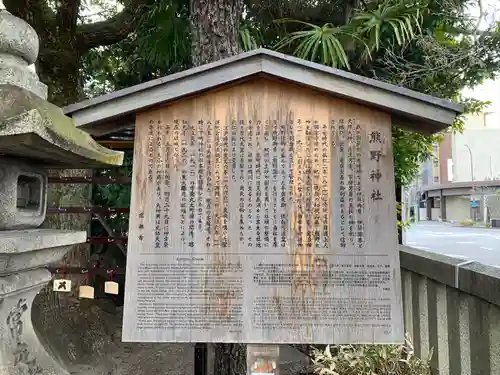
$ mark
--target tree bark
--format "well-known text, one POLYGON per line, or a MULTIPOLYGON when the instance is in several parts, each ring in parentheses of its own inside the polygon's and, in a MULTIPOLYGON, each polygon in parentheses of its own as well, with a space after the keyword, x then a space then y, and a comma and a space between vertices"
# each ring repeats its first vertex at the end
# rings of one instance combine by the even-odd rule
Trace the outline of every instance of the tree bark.
POLYGON ((214 369, 213 373, 219 375, 247 375, 246 354, 246 345, 238 344, 214 344, 214 351, 215 355, 214 362, 214 369))
MULTIPOLYGON (((83 90, 83 84, 80 73, 82 54, 76 49, 69 53, 64 45, 59 44, 52 46, 54 48, 44 48, 41 52, 36 67, 41 81, 48 85, 48 100, 54 104, 62 107, 66 105, 78 102, 84 99, 83 90)), ((73 44, 68 37, 68 45, 73 44)))
MULTIPOLYGON (((243 6, 243 0, 191 0, 192 62, 195 67, 239 54, 240 50, 238 39, 239 35, 239 27, 243 6)), ((221 375, 246 375, 246 345, 236 344, 215 344, 214 374, 221 375)))
POLYGON ((198 66, 212 62, 238 54, 240 51, 238 40, 239 32, 239 25, 241 17, 243 5, 243 0, 192 0, 191 5, 192 39, 192 62, 194 66, 198 66))

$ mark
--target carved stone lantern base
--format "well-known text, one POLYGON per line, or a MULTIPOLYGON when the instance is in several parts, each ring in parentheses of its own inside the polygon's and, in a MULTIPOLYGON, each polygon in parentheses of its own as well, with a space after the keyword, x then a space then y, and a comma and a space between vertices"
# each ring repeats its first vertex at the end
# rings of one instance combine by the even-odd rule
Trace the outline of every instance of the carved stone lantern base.
POLYGON ((51 273, 46 269, 40 267, 59 261, 73 244, 85 242, 87 233, 83 231, 70 231, 46 229, 29 229, 23 230, 0 231, 0 375, 32 375, 36 374, 51 375, 65 375, 69 373, 59 365, 49 353, 44 349, 45 345, 38 336, 33 326, 31 316, 31 308, 35 297, 47 284, 52 278, 51 273))
POLYGON ((51 273, 45 269, 36 269, 0 278, 0 375, 65 375, 70 373, 55 363, 54 358, 46 352, 33 327, 31 317, 31 308, 34 298, 51 279, 51 273))

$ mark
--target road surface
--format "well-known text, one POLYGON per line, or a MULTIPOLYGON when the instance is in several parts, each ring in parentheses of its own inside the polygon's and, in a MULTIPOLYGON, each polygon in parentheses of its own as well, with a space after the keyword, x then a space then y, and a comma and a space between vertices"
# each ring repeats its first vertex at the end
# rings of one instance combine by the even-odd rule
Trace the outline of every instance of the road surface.
POLYGON ((406 234, 406 245, 428 251, 430 251, 465 260, 474 260, 481 263, 493 266, 500 267, 500 229, 492 228, 479 228, 459 227, 448 223, 430 222, 419 222, 421 223, 412 224, 410 229, 406 234))

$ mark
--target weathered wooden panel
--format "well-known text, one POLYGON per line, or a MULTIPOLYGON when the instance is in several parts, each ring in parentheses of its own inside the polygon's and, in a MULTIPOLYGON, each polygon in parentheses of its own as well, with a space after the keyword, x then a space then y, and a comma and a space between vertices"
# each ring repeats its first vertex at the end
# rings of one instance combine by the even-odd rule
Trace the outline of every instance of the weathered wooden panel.
POLYGON ((400 275, 397 242, 390 116, 367 108, 290 85, 260 79, 184 100, 137 116, 123 335, 123 341, 177 342, 312 343, 388 343, 403 341, 400 275))

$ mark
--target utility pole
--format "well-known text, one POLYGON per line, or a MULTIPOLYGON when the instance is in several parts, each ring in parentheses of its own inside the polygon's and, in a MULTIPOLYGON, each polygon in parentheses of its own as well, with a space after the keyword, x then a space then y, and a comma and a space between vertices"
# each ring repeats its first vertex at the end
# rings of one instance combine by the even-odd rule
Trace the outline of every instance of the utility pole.
POLYGON ((420 170, 415 179, 414 192, 414 202, 413 200, 414 208, 414 214, 415 222, 419 222, 420 220, 420 200, 421 198, 419 192, 420 188, 419 186, 419 182, 420 170))
MULTIPOLYGON (((472 186, 472 202, 475 202, 476 199, 475 194, 475 185, 474 176, 473 157, 472 152, 470 148, 467 144, 463 144, 467 149, 469 153, 470 161, 471 176, 472 186)), ((470 207, 471 213, 471 218, 474 222, 476 221, 476 217, 474 208, 472 203, 471 204, 471 209, 470 207)))

